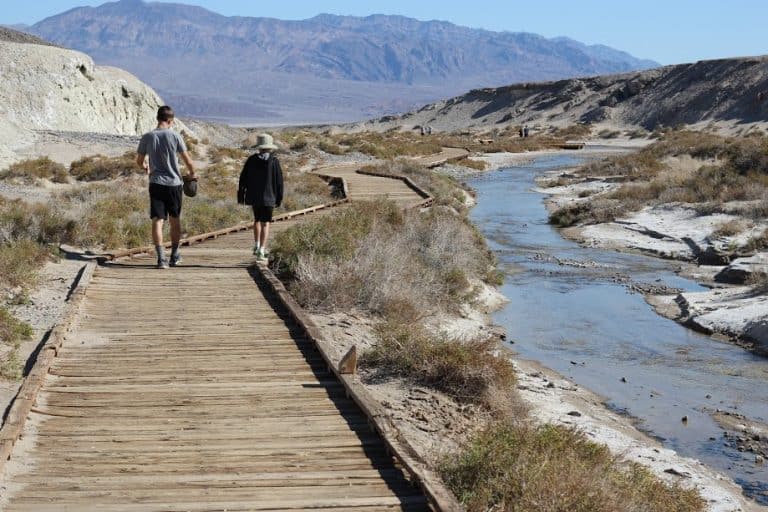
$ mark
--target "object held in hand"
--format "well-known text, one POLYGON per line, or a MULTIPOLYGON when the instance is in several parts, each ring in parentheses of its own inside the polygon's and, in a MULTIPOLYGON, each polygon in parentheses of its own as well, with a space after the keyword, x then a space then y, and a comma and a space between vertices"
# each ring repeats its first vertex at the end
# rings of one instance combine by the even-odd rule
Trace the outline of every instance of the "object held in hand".
POLYGON ((191 178, 188 176, 184 176, 183 179, 184 183, 183 184, 183 192, 186 196, 191 197, 196 197, 198 190, 198 183, 197 178, 191 178))

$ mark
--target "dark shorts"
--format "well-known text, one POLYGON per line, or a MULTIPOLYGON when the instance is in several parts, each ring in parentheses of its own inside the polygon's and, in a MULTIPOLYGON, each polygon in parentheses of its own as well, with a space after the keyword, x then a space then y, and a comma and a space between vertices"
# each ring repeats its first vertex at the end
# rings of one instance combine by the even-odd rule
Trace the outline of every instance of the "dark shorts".
POLYGON ((259 206, 253 205, 254 221, 259 222, 265 223, 272 222, 273 218, 273 212, 274 208, 266 206, 259 206))
POLYGON ((182 186, 168 186, 150 183, 149 187, 150 205, 150 217, 153 219, 161 219, 165 220, 169 217, 180 217, 182 206, 182 186))

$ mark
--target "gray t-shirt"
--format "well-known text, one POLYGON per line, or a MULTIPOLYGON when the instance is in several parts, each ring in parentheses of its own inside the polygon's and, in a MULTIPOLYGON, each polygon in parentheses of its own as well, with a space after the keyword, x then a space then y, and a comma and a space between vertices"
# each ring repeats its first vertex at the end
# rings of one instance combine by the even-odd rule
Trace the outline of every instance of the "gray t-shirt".
POLYGON ((167 186, 179 186, 183 184, 178 162, 177 153, 182 153, 187 151, 186 145, 179 134, 169 129, 156 129, 143 135, 137 150, 139 154, 148 155, 149 159, 150 175, 149 182, 167 186))

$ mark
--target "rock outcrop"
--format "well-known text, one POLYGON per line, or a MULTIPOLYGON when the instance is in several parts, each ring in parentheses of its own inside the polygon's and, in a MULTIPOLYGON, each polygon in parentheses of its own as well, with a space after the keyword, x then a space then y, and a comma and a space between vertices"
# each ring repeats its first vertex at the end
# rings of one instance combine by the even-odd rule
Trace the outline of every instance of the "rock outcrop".
POLYGON ((97 67, 90 57, 79 52, 42 45, 0 42, 0 75, 3 79, 0 83, 0 119, 29 128, 121 134, 138 134, 152 127, 157 109, 161 102, 159 96, 149 87, 127 72, 115 68, 97 67))
POLYGON ((15 151, 35 142, 34 130, 51 130, 75 132, 90 132, 120 135, 138 135, 154 127, 157 107, 162 104, 160 97, 148 86, 129 73, 119 69, 96 66, 90 57, 80 52, 33 43, 20 43, 3 40, 0 45, 0 116, 0 169, 13 160, 15 151))

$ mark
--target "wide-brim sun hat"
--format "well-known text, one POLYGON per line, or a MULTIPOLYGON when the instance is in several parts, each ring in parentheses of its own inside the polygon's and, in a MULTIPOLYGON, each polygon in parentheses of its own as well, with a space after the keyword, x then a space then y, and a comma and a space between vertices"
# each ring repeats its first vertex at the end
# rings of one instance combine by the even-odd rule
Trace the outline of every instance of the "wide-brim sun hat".
POLYGON ((273 137, 268 134, 257 134, 256 149, 259 150, 277 150, 278 146, 274 144, 273 137))

